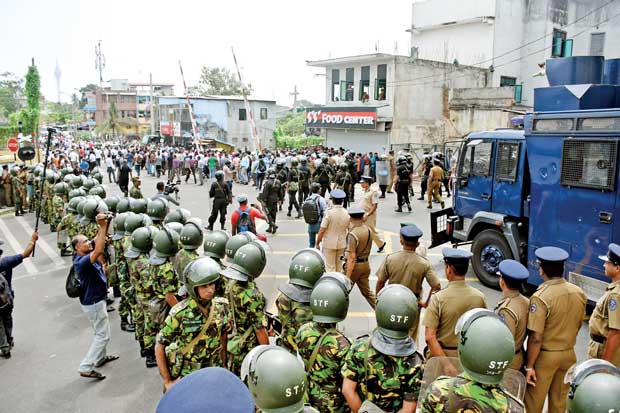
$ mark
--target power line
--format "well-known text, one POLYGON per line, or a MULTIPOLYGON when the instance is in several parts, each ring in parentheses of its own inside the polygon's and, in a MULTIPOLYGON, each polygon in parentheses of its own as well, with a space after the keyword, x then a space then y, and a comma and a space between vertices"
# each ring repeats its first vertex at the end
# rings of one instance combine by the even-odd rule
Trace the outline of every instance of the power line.
MULTIPOLYGON (((473 67, 488 63, 517 51, 546 38, 553 35, 553 31, 523 44, 515 48, 488 59, 468 65, 473 67)), ((436 76, 440 76, 449 75, 450 73, 458 71, 458 69, 453 69, 452 71, 437 74, 437 73, 429 75, 389 82, 388 85, 395 85, 425 79, 432 78, 436 76)), ((617 0, 610 0, 610 1, 594 9, 575 20, 561 27, 566 28, 571 26, 586 18, 607 6, 615 2, 617 0)), ((605 22, 611 18, 597 22, 594 26, 598 25, 605 22)), ((496 68, 504 66, 506 64, 514 62, 514 61, 495 66, 496 68)), ((617 15, 612 17, 616 17, 617 15)))

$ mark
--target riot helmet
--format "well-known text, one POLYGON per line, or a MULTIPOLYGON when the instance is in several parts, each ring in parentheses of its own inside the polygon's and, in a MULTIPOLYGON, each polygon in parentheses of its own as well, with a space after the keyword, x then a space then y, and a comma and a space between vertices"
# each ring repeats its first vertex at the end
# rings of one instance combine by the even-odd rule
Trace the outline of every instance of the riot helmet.
POLYGON ((224 259, 226 255, 226 245, 230 237, 225 231, 221 230, 216 230, 208 232, 204 235, 204 242, 203 246, 204 250, 204 255, 218 260, 224 259))

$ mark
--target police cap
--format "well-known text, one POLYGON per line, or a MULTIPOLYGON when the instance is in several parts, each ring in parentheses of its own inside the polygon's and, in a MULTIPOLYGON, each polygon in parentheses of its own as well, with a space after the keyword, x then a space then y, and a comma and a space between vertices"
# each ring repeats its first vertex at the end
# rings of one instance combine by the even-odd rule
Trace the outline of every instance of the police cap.
POLYGON ((450 264, 463 264, 468 263, 473 254, 470 252, 458 249, 452 248, 443 248, 442 253, 444 258, 444 262, 450 264))
POLYGON ((413 242, 417 242, 419 238, 423 236, 423 233, 421 229, 420 229, 415 225, 407 225, 409 226, 405 226, 400 229, 400 234, 406 241, 413 242))
POLYGON ((535 250, 535 255, 541 263, 547 262, 552 263, 562 263, 567 260, 569 256, 568 252, 561 248, 548 246, 549 247, 542 247, 535 250))
POLYGON ((339 189, 335 189, 330 192, 330 198, 335 199, 344 199, 346 196, 345 192, 339 189))
POLYGON ((363 175, 361 178, 366 182, 370 183, 374 182, 374 179, 370 176, 363 175))
POLYGON ((348 209, 348 213, 350 217, 354 218, 361 219, 365 213, 365 212, 362 208, 358 207, 352 207, 348 209))
POLYGON ((529 278, 529 272, 526 267, 519 262, 511 259, 507 259, 500 262, 497 274, 501 276, 502 278, 514 281, 518 283, 523 282, 529 278))
POLYGON ((608 251, 606 256, 599 256, 600 259, 604 261, 613 263, 615 265, 620 265, 620 245, 614 243, 610 243, 608 247, 608 251))

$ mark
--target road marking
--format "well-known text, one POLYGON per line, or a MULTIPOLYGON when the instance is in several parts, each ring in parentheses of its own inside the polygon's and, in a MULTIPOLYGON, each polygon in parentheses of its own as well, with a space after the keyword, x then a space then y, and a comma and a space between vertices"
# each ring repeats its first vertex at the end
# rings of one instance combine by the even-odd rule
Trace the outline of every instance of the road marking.
MULTIPOLYGON (((50 246, 47 242, 40 237, 36 245, 41 247, 41 248, 49 257, 56 265, 64 265, 65 261, 59 256, 59 252, 55 249, 50 246)), ((26 234, 31 234, 34 230, 25 220, 23 217, 17 217, 17 221, 22 227, 25 230, 26 234)))
MULTIPOLYGON (((13 282, 23 279, 37 277, 35 276, 42 275, 42 273, 37 272, 21 275, 22 276, 13 277, 13 282)), ((69 262, 62 265, 58 265, 51 267, 46 268, 47 272, 51 272, 68 268, 72 265, 71 264, 70 262, 69 262)), ((23 261, 26 263, 29 261, 23 261)))
MULTIPOLYGON (((22 248, 5 223, 4 220, 0 220, 0 229, 3 234, 5 238, 11 246, 17 255, 22 248)), ((31 259, 25 259, 23 262, 25 268, 28 273, 39 273, 39 271, 32 261, 31 259)))

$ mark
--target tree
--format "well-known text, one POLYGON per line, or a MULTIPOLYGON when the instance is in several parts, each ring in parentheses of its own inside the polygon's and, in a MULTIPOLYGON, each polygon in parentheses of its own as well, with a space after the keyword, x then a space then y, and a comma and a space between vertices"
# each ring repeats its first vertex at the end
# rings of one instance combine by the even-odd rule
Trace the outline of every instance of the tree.
POLYGON ((97 128, 97 132, 105 134, 107 133, 111 133, 114 140, 117 132, 121 132, 126 133, 131 132, 132 128, 138 128, 138 124, 137 119, 133 118, 119 118, 115 102, 111 101, 108 108, 108 115, 106 120, 97 128))
POLYGON ((25 88, 24 92, 26 97, 27 104, 27 108, 21 111, 19 118, 23 123, 23 134, 38 133, 40 110, 40 77, 33 57, 31 66, 29 66, 26 76, 25 88))
MULTIPOLYGON (((202 95, 223 95, 227 96, 234 95, 239 95, 243 94, 242 86, 237 77, 226 68, 224 67, 213 67, 203 66, 201 70, 201 74, 199 82, 195 88, 191 88, 193 93, 197 92, 202 95)), ((249 83, 245 88, 248 95, 252 94, 252 87, 249 83)))
POLYGON ((88 102, 87 97, 87 93, 90 92, 95 93, 98 88, 98 86, 94 84, 87 84, 87 85, 79 89, 81 95, 79 103, 81 109, 82 108, 87 105, 88 102))
POLYGON ((23 94, 23 79, 10 72, 5 72, 0 75, 0 117, 8 118, 12 114, 18 111, 19 107, 19 99, 23 94))
POLYGON ((293 113, 295 112, 288 112, 285 116, 281 118, 276 121, 276 130, 279 136, 289 136, 287 137, 303 135, 305 131, 305 112, 293 113))

